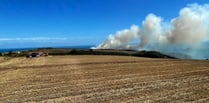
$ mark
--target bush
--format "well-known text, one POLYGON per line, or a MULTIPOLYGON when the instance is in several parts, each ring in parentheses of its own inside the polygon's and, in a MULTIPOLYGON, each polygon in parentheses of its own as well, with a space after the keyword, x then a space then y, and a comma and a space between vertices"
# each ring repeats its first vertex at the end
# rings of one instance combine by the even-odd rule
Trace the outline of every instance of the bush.
POLYGON ((133 55, 133 56, 142 57, 156 58, 175 58, 164 54, 159 53, 161 52, 151 51, 140 51, 134 54, 133 55))
POLYGON ((79 52, 75 49, 71 50, 69 54, 74 55, 81 54, 81 52, 79 52))

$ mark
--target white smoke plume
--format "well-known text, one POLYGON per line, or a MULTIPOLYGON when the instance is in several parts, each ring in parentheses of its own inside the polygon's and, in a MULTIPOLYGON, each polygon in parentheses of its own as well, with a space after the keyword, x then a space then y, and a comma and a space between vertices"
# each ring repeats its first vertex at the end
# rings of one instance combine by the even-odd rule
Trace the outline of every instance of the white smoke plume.
POLYGON ((126 49, 130 48, 129 42, 137 38, 138 37, 139 27, 136 25, 132 25, 130 29, 126 29, 121 31, 118 31, 114 37, 111 33, 105 42, 101 44, 98 48, 105 49, 126 49))
MULTIPOLYGON (((165 22, 162 17, 157 16, 154 14, 149 14, 142 23, 142 27, 140 27, 136 25, 131 26, 131 28, 116 32, 115 36, 111 34, 106 40, 97 47, 95 48, 100 49, 130 49, 139 50, 143 49, 154 50, 160 51, 169 54, 175 53, 174 54, 184 53, 193 57, 193 58, 197 58, 198 53, 198 49, 200 49, 207 48, 205 44, 205 43, 209 43, 209 4, 205 4, 201 5, 194 3, 196 4, 190 4, 180 10, 179 15, 178 17, 174 18, 169 22, 165 22), (139 43, 135 45, 130 45, 130 43, 138 38, 139 43)), ((201 54, 203 58, 204 57, 209 57, 209 53, 204 53, 206 54, 201 54)), ((199 55, 198 58, 200 57, 199 55)))

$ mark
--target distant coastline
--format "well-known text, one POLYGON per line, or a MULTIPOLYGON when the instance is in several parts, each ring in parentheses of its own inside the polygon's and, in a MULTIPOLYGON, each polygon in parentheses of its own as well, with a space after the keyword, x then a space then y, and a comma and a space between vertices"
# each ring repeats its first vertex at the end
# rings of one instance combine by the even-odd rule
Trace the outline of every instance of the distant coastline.
POLYGON ((21 51, 34 50, 40 48, 65 48, 69 49, 67 48, 74 49, 90 49, 91 47, 95 47, 95 45, 80 45, 78 46, 61 46, 47 47, 35 47, 21 48, 7 48, 1 49, 0 47, 0 53, 8 52, 13 51, 11 52, 21 51))

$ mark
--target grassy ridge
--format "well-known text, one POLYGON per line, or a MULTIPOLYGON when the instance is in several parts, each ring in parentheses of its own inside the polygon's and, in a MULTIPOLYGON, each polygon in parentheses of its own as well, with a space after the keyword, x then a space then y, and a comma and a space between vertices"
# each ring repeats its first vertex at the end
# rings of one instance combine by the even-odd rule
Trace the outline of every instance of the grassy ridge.
POLYGON ((176 57, 169 56, 156 51, 141 51, 125 50, 113 50, 109 49, 105 50, 101 49, 65 49, 49 48, 42 48, 34 50, 23 51, 19 53, 15 52, 10 52, 6 54, 4 54, 4 56, 17 57, 25 56, 30 53, 35 52, 48 52, 50 56, 51 55, 109 55, 126 56, 132 56, 141 57, 158 58, 170 58, 174 59, 176 57))

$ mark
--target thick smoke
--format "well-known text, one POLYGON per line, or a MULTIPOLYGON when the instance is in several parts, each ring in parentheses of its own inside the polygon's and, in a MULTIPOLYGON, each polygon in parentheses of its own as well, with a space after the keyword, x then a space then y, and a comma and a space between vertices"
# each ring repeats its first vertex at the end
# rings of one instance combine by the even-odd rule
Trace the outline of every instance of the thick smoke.
MULTIPOLYGON (((140 27, 136 25, 131 26, 131 28, 116 32, 115 36, 111 34, 104 42, 97 47, 95 48, 100 49, 129 49, 140 50, 144 49, 149 50, 154 50, 158 51, 172 55, 179 56, 182 58, 185 58, 190 56, 193 58, 207 58, 209 57, 209 53, 204 53, 199 51, 204 50, 208 50, 207 45, 208 43, 209 45, 209 4, 200 5, 198 4, 189 4, 188 6, 180 10, 179 16, 175 18, 168 22, 165 22, 162 17, 157 16, 154 14, 149 14, 142 23, 142 27, 140 27), (130 43, 137 40, 140 42, 132 46, 130 43)), ((209 51, 205 51, 205 52, 209 52, 209 51)))
POLYGON ((101 44, 98 48, 105 49, 129 49, 130 47, 129 42, 133 41, 134 39, 138 38, 139 28, 138 26, 134 25, 129 29, 127 29, 120 31, 118 31, 114 37, 111 33, 105 42, 101 44))

